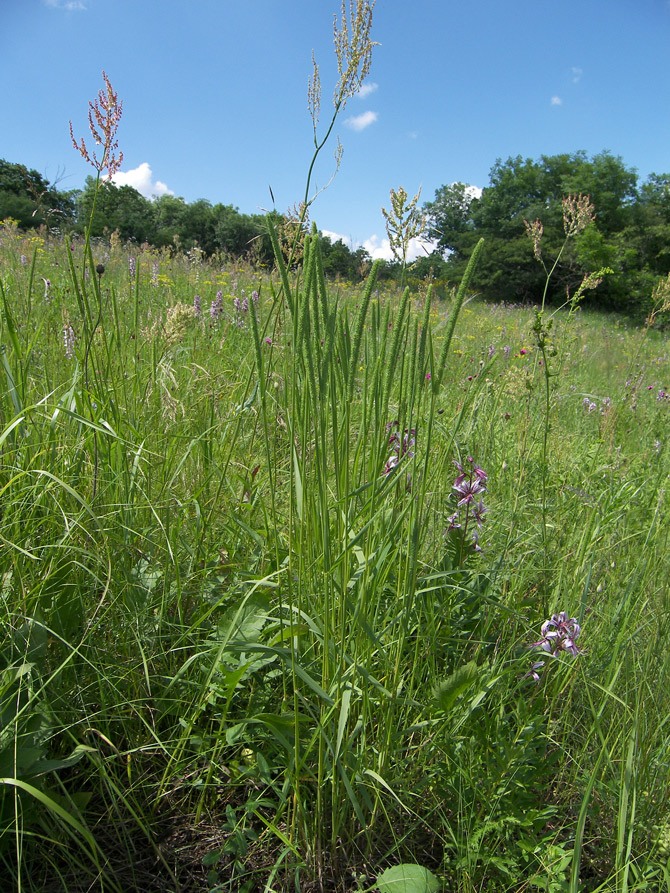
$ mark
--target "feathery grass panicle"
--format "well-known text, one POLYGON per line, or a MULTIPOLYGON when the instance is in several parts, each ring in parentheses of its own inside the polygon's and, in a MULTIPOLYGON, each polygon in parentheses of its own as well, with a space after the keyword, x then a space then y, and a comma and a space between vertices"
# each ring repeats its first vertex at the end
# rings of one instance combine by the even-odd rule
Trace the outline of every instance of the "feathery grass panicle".
POLYGON ((594 206, 591 202, 589 195, 578 194, 570 194, 562 199, 564 230, 567 237, 572 237, 576 235, 586 228, 589 224, 595 220, 596 215, 594 206))
POLYGON ((392 188, 390 192, 391 204, 390 212, 382 206, 382 214, 385 220, 385 225, 391 249, 396 260, 406 265, 408 249, 411 241, 416 238, 420 238, 426 230, 427 218, 417 207, 421 192, 421 187, 413 198, 408 202, 408 194, 404 188, 400 187, 397 191, 392 188))
POLYGON ((106 172, 106 179, 111 180, 122 164, 123 152, 117 154, 118 142, 116 135, 122 115, 123 104, 103 69, 104 89, 100 90, 96 99, 89 103, 88 119, 90 132, 96 145, 102 146, 102 155, 99 159, 94 151, 89 151, 83 136, 78 143, 74 135, 72 122, 70 121, 70 135, 74 147, 80 154, 97 172, 99 176, 106 172))
POLYGON ((339 24, 335 15, 333 24, 335 50, 339 77, 334 92, 334 106, 340 112, 349 100, 359 91, 369 73, 372 61, 372 50, 376 43, 371 40, 372 16, 376 0, 350 0, 348 14, 346 7, 346 0, 342 0, 341 15, 339 24))

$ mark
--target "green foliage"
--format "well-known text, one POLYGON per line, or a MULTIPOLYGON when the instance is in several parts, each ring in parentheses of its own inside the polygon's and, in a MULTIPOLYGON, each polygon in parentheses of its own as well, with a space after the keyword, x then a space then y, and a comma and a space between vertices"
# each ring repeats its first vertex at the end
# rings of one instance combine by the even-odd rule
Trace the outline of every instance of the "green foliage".
POLYGON ((50 227, 65 228, 73 221, 75 208, 72 194, 59 191, 35 170, 28 170, 24 165, 11 163, 0 158, 0 220, 15 219, 22 228, 37 227, 47 223, 50 227))
POLYGON ((83 245, 42 240, 6 227, 0 257, 2 292, 0 590, 4 634, 2 739, 4 784, 2 869, 13 879, 77 874, 89 884, 100 874, 127 889, 148 889, 143 863, 169 884, 197 869, 214 886, 294 888, 326 870, 367 890, 399 865, 413 865, 420 882, 433 875, 449 889, 566 891, 574 875, 588 890, 622 877, 654 889, 667 810, 667 589, 667 398, 667 340, 661 333, 583 312, 542 314, 469 302, 444 311, 429 292, 420 302, 372 278, 366 290, 339 288, 337 300, 324 277, 320 239, 309 237, 303 268, 260 278, 254 267, 137 247, 135 280, 129 280, 127 248, 112 247, 101 277, 82 276, 83 245), (489 474, 480 555, 455 545, 447 531, 453 508, 454 460, 473 455, 489 474), (552 660, 530 677, 543 619, 564 607, 582 623, 584 654, 552 660), (190 854, 156 863, 154 844, 185 829, 179 853, 190 854), (389 470, 389 424, 416 441, 389 470), (67 360, 62 343, 64 318, 75 331, 75 354, 67 360), (548 448, 544 449, 547 368, 550 374, 548 448), (207 306, 221 289, 223 307, 211 317, 207 306), (248 311, 234 308, 233 296, 248 297, 248 311), (197 283, 204 315, 192 310, 197 283), (52 281, 48 301, 40 277, 52 281))
POLYGON ((670 225, 668 215, 668 175, 653 175, 638 189, 636 171, 626 168, 622 160, 605 151, 589 159, 583 151, 569 155, 543 156, 536 161, 519 156, 496 162, 491 171, 489 184, 478 198, 462 182, 438 188, 434 201, 425 206, 441 251, 447 254, 448 277, 459 282, 478 237, 483 236, 488 244, 471 286, 492 301, 539 303, 544 290, 545 272, 534 256, 526 234, 526 224, 539 220, 543 226, 542 256, 549 267, 561 252, 547 295, 549 303, 560 306, 576 290, 584 277, 606 266, 613 272, 587 300, 593 306, 624 311, 634 316, 646 315, 649 295, 659 276, 667 273, 670 244, 670 225), (566 196, 588 195, 595 208, 595 221, 576 237, 567 250, 560 252, 565 233, 561 203, 566 196))

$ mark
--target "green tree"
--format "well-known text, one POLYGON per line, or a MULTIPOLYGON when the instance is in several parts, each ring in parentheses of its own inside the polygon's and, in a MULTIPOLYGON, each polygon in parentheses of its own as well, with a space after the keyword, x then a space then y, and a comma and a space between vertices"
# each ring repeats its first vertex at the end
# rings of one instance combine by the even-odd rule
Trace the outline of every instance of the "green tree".
POLYGON ((242 256, 250 252, 256 239, 260 237, 264 227, 250 215, 241 214, 238 209, 230 205, 216 204, 213 209, 215 242, 218 248, 231 255, 242 256))
POLYGON ((74 221, 75 211, 75 202, 72 192, 61 192, 38 172, 20 164, 11 163, 0 158, 0 220, 10 218, 17 220, 20 227, 25 229, 46 224, 51 227, 60 227, 69 225, 74 221))
MULTIPOLYGON (((133 240, 139 243, 153 240, 156 228, 155 212, 152 203, 131 186, 126 185, 119 187, 112 182, 104 182, 100 185, 91 222, 91 236, 100 237, 118 231, 123 240, 133 240)), ((96 189, 96 179, 90 175, 86 181, 86 185, 78 199, 78 228, 83 232, 91 217, 96 189)))
POLYGON ((667 199, 667 183, 663 176, 650 180, 645 193, 648 209, 642 213, 635 171, 626 167, 622 160, 605 151, 590 158, 582 152, 547 156, 534 160, 520 156, 496 161, 491 170, 489 184, 477 198, 470 188, 459 182, 437 189, 435 200, 425 206, 430 222, 432 236, 438 240, 440 251, 446 256, 450 279, 458 283, 478 239, 484 236, 486 245, 471 285, 490 300, 538 301, 547 277, 528 237, 527 224, 539 220, 543 228, 541 255, 547 262, 556 257, 565 237, 562 200, 569 195, 589 195, 596 211, 596 220, 569 242, 551 279, 548 300, 559 304, 578 287, 584 276, 607 265, 614 270, 596 292, 588 292, 588 301, 613 308, 632 309, 641 302, 652 261, 660 272, 668 245, 663 213, 667 199))

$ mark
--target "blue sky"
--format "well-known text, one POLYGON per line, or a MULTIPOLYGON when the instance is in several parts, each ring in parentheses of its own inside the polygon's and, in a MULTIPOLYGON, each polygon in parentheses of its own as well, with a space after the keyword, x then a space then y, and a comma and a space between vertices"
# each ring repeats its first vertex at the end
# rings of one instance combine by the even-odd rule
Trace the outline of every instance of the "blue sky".
MULTIPOLYGON (((333 16, 341 10, 337 0, 0 0, 0 157, 35 168, 63 189, 81 187, 91 170, 71 146, 68 122, 71 118, 76 136, 87 136, 87 106, 101 88, 103 68, 125 104, 118 134, 126 181, 148 194, 167 190, 190 201, 203 197, 253 214, 271 207, 270 186, 280 212, 302 198, 313 142, 306 97, 312 50, 320 67, 323 96, 321 118, 324 123, 337 76, 332 39, 333 16)), ((319 227, 383 255, 385 234, 381 206, 389 207, 389 189, 402 186, 412 195, 421 187, 423 200, 433 200, 436 188, 458 180, 483 188, 495 159, 585 150, 589 155, 608 149, 638 171, 641 182, 651 173, 670 173, 670 0, 376 0, 372 35, 376 46, 366 95, 351 100, 336 128, 345 151, 334 183, 318 197, 310 212, 319 227)), ((325 186, 333 170, 334 139, 316 170, 316 186, 325 186)))

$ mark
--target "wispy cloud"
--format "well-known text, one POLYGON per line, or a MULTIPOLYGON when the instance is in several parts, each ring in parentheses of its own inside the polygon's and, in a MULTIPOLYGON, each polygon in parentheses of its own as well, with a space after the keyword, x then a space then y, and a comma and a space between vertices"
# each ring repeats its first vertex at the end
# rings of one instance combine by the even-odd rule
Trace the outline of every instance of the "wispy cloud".
POLYGON ((358 115, 345 119, 345 124, 352 129, 360 132, 378 120, 378 113, 370 110, 358 115))
POLYGON ((554 106, 560 106, 563 104, 563 100, 557 95, 553 95, 551 99, 551 105, 554 106))
POLYGON ((43 4, 51 8, 67 10, 68 11, 84 11, 87 9, 86 4, 86 0, 43 0, 43 4))
POLYGON ((367 97, 378 89, 378 83, 373 82, 363 84, 359 90, 356 94, 356 97, 361 99, 367 97))
POLYGON ((583 74, 583 70, 579 67, 572 67, 571 72, 572 80, 575 84, 579 82, 583 74))
POLYGON ((113 178, 114 184, 118 186, 128 185, 132 187, 145 197, 149 199, 166 195, 174 195, 174 191, 169 189, 166 184, 159 180, 153 181, 152 169, 148 163, 144 162, 136 168, 126 172, 120 171, 115 174, 113 178))

